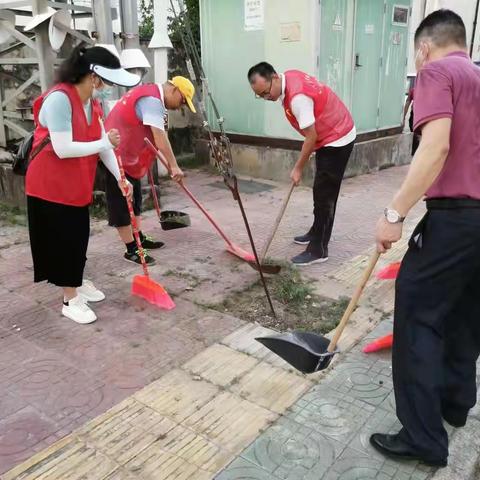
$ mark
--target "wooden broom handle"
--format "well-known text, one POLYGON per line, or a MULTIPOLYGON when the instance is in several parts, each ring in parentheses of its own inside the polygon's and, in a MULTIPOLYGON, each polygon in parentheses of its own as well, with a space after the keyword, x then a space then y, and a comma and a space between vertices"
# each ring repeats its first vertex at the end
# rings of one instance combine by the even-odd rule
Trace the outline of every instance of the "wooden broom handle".
POLYGON ((360 281, 350 301, 344 314, 335 331, 335 333, 327 349, 328 353, 334 352, 338 342, 352 314, 355 309, 363 291, 375 267, 380 255, 376 250, 375 252, 371 257, 368 265, 364 272, 360 281))
POLYGON ((285 198, 278 214, 270 235, 265 243, 260 256, 260 264, 262 264, 267 254, 269 248, 278 229, 280 223, 282 219, 291 196, 293 191, 296 185, 292 182, 289 192, 285 198))

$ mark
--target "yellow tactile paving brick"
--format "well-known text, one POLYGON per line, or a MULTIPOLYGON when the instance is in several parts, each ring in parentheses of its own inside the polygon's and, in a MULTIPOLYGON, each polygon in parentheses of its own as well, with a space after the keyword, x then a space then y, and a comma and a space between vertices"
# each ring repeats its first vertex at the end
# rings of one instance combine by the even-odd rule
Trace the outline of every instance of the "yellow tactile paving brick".
POLYGON ((174 370, 135 394, 134 398, 140 402, 150 407, 157 412, 171 419, 177 423, 180 423, 204 405, 218 393, 218 388, 212 384, 204 381, 194 379, 187 373, 181 370, 174 370))
POLYGON ((219 344, 215 344, 203 351, 183 366, 184 369, 195 375, 197 375, 216 385, 224 387, 230 384, 235 380, 241 377, 258 363, 258 360, 253 357, 219 344))
POLYGON ((306 377, 293 374, 265 363, 261 363, 252 369, 231 388, 232 392, 236 393, 254 403, 268 409, 278 413, 282 413, 289 407, 303 394, 313 385, 306 377))
POLYGON ((205 436, 210 440, 233 453, 238 453, 247 445, 256 438, 260 431, 277 418, 276 414, 228 392, 222 392, 183 422, 195 431, 205 436))

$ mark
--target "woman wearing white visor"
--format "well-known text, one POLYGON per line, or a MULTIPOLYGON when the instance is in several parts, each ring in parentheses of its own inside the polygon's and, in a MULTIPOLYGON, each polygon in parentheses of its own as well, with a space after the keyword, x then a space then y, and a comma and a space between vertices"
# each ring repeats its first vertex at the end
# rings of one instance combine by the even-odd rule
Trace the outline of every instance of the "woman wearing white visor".
POLYGON ((63 303, 62 314, 78 323, 86 324, 96 320, 96 316, 86 301, 101 301, 106 297, 89 282, 83 279, 89 235, 89 204, 91 203, 97 163, 99 158, 119 182, 120 175, 113 149, 120 144, 120 136, 117 130, 105 131, 101 120, 102 112, 96 99, 111 83, 127 87, 135 86, 141 78, 122 69, 118 58, 106 49, 101 47, 83 48, 77 47, 59 69, 55 86, 36 100, 33 107, 35 128, 32 150, 33 157, 26 174, 26 188, 30 239, 34 268, 34 282, 47 281, 63 288, 63 303))

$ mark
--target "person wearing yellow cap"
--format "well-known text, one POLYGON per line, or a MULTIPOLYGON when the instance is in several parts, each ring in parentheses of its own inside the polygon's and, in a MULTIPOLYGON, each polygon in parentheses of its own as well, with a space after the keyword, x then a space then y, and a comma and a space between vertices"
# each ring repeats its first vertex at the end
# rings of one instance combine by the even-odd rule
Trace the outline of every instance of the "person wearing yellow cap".
MULTIPOLYGON (((177 110, 187 105, 192 112, 196 113, 193 101, 195 90, 190 80, 181 76, 177 76, 161 85, 152 83, 142 84, 128 91, 115 105, 107 117, 105 124, 106 129, 117 128, 123 140, 115 152, 121 159, 128 179, 133 187, 133 207, 139 229, 142 246, 146 250, 145 259, 150 265, 156 261, 149 255, 148 250, 164 247, 163 242, 157 241, 142 232, 140 218, 142 198, 141 189, 141 178, 147 173, 155 158, 144 142, 145 136, 152 141, 169 162, 174 180, 180 181, 184 175, 177 162, 165 129, 165 118, 168 110, 177 110)), ((125 259, 137 263, 141 263, 140 257, 131 227, 126 201, 117 183, 112 180, 107 172, 105 185, 109 225, 117 228, 120 237, 126 246, 125 259)))

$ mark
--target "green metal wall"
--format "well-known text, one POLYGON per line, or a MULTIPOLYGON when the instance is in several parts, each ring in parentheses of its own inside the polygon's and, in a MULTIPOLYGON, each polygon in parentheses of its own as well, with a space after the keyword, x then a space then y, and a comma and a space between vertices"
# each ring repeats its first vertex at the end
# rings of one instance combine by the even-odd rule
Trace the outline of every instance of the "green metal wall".
POLYGON ((352 111, 358 132, 367 131, 399 125, 404 96, 405 63, 407 54, 408 27, 392 25, 393 5, 410 5, 412 0, 264 0, 264 27, 260 30, 247 31, 244 24, 244 0, 200 0, 202 43, 202 56, 211 91, 224 118, 227 132, 286 138, 301 138, 285 120, 280 102, 273 103, 255 99, 246 79, 248 68, 262 59, 272 63, 279 72, 294 68, 314 75, 334 89, 352 111), (292 39, 285 39, 285 28, 293 25, 299 26, 299 36, 292 39))

